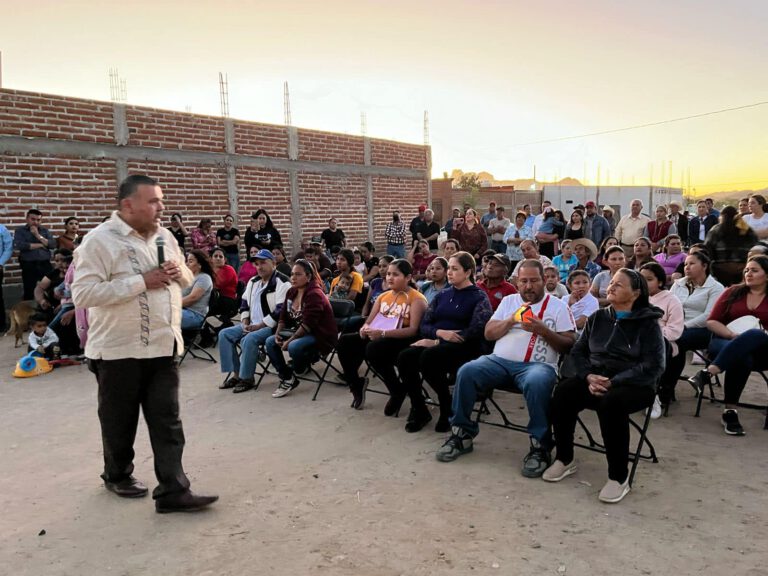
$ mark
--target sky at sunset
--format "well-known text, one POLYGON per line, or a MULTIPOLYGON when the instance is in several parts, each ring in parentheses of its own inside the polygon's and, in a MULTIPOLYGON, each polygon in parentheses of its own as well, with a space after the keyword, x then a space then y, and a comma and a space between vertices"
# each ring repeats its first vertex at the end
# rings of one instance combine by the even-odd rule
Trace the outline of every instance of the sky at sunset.
POLYGON ((4 87, 109 100, 108 68, 116 67, 127 82, 128 103, 211 114, 219 114, 218 71, 228 73, 231 117, 274 123, 283 123, 283 80, 290 82, 293 125, 359 135, 361 111, 366 113, 369 136, 423 143, 423 110, 429 110, 434 177, 458 167, 465 171, 489 171, 498 179, 530 178, 535 163, 539 180, 570 176, 595 185, 600 163, 602 184, 648 184, 653 169, 655 185, 669 184, 668 163, 672 162, 672 184, 679 187, 689 168, 696 193, 768 188, 768 105, 691 120, 608 135, 540 144, 529 142, 614 129, 768 101, 768 2, 764 0, 523 1, 386 0, 271 2, 171 0, 92 1, 4 0, 0 29, 4 87))

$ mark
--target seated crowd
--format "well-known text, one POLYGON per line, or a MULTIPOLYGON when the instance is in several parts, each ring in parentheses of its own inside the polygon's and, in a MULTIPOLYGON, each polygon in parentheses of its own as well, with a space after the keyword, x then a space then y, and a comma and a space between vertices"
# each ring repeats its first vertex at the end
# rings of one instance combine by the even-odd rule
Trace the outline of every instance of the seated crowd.
MULTIPOLYGON (((240 233, 229 214, 217 232, 208 218, 188 233, 179 214, 173 214, 170 229, 183 249, 188 236, 187 264, 196 279, 183 293, 182 329, 200 329, 211 314, 221 319, 218 342, 222 373, 230 375, 220 387, 238 393, 254 389, 259 366, 265 371, 267 358, 280 381, 272 397, 289 396, 317 360, 335 350, 340 368, 339 381, 350 389, 352 409, 363 410, 371 373, 381 379, 389 394, 384 414, 396 418, 406 400, 411 404, 404 429, 411 434, 420 431, 433 419, 425 400, 425 389, 434 391, 440 411, 434 430, 451 434, 435 455, 447 463, 473 450, 473 441, 479 431, 474 405, 498 388, 521 393, 528 408, 530 448, 522 463, 522 475, 557 482, 577 471, 572 442, 579 412, 588 408, 597 412, 608 461, 608 480, 598 496, 604 502, 618 502, 629 492, 629 416, 650 409, 653 418, 668 414, 689 350, 703 356, 710 364, 689 380, 699 394, 719 374, 725 371, 722 423, 727 434, 744 435, 736 409, 751 371, 768 369, 768 298, 768 248, 759 242, 768 235, 763 196, 748 199, 749 215, 727 206, 718 214, 705 200, 698 203, 696 216, 689 218, 677 203, 656 207, 654 220, 642 214, 642 201, 633 200, 631 212, 616 222, 608 205, 599 215, 594 201, 576 207, 568 220, 547 201, 535 217, 526 204, 511 220, 493 202, 481 218, 473 208, 456 209, 444 228, 449 236, 440 243, 441 228, 425 205, 407 226, 395 211, 383 234, 387 254, 377 258, 373 241, 350 248, 336 218, 288 259, 279 233, 265 210, 255 212, 243 238, 247 261, 240 263, 240 233), (333 312, 338 301, 353 303, 354 312, 338 326, 333 312)), ((51 327, 70 324, 73 312, 66 279, 72 252, 63 248, 57 252, 57 268, 39 282, 34 294, 51 327)), ((46 354, 54 349, 45 324, 36 319, 35 344, 46 354)))
POLYGON ((278 271, 275 249, 251 253, 255 272, 242 292, 240 324, 220 332, 221 371, 234 374, 221 385, 237 393, 252 389, 259 356, 265 352, 280 378, 273 397, 283 397, 296 388, 312 363, 335 348, 340 366, 339 381, 350 389, 353 409, 364 409, 371 373, 379 378, 389 393, 384 415, 396 417, 407 399, 411 405, 404 429, 415 434, 433 420, 425 402, 425 390, 434 391, 440 412, 434 430, 451 434, 435 455, 445 463, 471 451, 479 427, 473 412, 477 401, 499 388, 522 393, 528 407, 530 448, 522 464, 523 475, 557 482, 576 471, 572 441, 578 413, 585 408, 596 410, 608 458, 608 480, 599 496, 604 502, 618 502, 628 493, 629 415, 648 409, 654 418, 668 414, 689 350, 712 359, 712 363, 690 380, 698 392, 718 373, 725 372, 725 408, 721 419, 727 434, 743 435, 736 408, 751 370, 768 368, 759 354, 768 350, 768 338, 758 325, 768 321, 768 257, 757 239, 767 236, 727 206, 712 225, 706 202, 699 203, 699 218, 689 220, 677 205, 657 207, 655 221, 642 215, 642 203, 634 200, 632 213, 616 223, 607 208, 600 217, 593 202, 576 209, 567 224, 553 207, 545 205, 539 217, 521 210, 511 223, 500 206, 481 218, 473 209, 455 210, 446 228, 451 234, 438 246, 433 216, 423 205, 411 224, 411 250, 400 250, 406 227, 396 212, 385 236, 388 255, 377 258, 371 241, 353 249, 345 247, 345 235, 333 218, 332 227, 302 246, 288 275, 278 271), (354 301, 356 314, 334 330, 332 300, 354 301), (726 251, 718 238, 749 237, 740 247, 726 251), (744 316, 754 319, 747 330, 737 330, 731 323, 744 316), (641 219, 633 239, 628 220, 641 219))

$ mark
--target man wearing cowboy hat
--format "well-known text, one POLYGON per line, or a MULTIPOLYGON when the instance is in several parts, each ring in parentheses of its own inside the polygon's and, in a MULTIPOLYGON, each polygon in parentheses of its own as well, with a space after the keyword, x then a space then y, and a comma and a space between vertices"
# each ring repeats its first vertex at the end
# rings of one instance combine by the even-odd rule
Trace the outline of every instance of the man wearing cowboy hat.
POLYGON ((609 224, 611 230, 611 234, 613 234, 615 230, 616 226, 616 221, 614 217, 614 209, 609 205, 605 205, 602 209, 602 214, 609 224))
POLYGON ((682 212, 682 205, 676 200, 669 201, 669 210, 670 212, 668 218, 676 228, 678 236, 680 236, 683 245, 687 245, 688 241, 688 216, 682 212))
POLYGON ((601 267, 594 262, 598 254, 598 250, 595 244, 590 240, 586 238, 580 238, 572 241, 573 250, 578 262, 569 268, 569 273, 575 270, 583 270, 587 272, 592 280, 601 271, 601 267))

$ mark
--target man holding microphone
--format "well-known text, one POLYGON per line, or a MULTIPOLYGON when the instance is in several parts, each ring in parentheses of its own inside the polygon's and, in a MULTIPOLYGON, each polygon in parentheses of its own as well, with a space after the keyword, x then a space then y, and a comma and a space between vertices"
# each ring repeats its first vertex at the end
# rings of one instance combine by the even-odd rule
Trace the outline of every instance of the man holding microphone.
POLYGON ((201 510, 219 498, 192 494, 182 466, 182 456, 185 440, 179 416, 177 354, 183 347, 180 328, 181 310, 181 288, 191 283, 192 275, 171 232, 160 226, 163 208, 163 193, 156 181, 146 176, 134 175, 125 179, 119 187, 118 208, 109 219, 87 235, 75 254, 76 271, 72 289, 75 307, 89 309, 89 330, 85 353, 98 382, 98 412, 101 425, 105 467, 102 475, 106 488, 119 496, 131 498, 145 496, 148 488, 133 477, 134 443, 140 407, 144 414, 150 436, 158 485, 152 493, 158 513, 201 510))

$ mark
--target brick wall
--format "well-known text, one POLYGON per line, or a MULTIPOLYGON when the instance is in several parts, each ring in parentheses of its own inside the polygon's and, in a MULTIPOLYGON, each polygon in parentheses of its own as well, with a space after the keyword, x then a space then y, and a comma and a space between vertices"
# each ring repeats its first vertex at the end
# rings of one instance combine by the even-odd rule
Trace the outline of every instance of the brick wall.
MULTIPOLYGON (((23 224, 25 210, 34 207, 44 212, 43 225, 60 235, 65 217, 77 216, 84 232, 94 227, 114 209, 117 182, 127 174, 144 173, 158 179, 164 191, 167 214, 181 211, 188 226, 195 226, 201 217, 212 217, 217 228, 228 211, 232 192, 241 234, 245 231, 251 213, 261 207, 267 210, 281 233, 288 252, 294 250, 294 240, 318 235, 326 226, 329 215, 336 216, 353 246, 368 239, 368 213, 374 211, 374 242, 382 247, 382 232, 393 208, 401 209, 406 217, 427 199, 429 147, 302 129, 295 130, 280 126, 95 101, 13 90, 0 90, 0 222, 12 229, 23 224), (373 205, 369 207, 367 193, 369 179, 373 192, 373 205), (299 206, 291 205, 297 197, 299 206)), ((6 287, 20 282, 15 256, 6 268, 6 287)))

